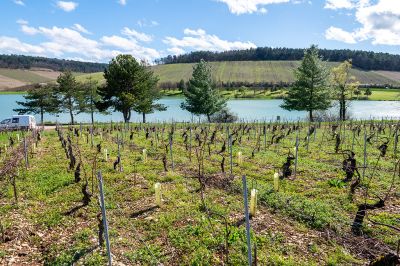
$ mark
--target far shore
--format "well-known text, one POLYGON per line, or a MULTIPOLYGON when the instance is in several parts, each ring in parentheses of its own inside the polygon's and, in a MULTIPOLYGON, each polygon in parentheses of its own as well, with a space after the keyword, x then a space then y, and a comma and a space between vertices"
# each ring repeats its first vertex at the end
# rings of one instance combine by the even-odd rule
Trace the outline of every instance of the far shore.
MULTIPOLYGON (((254 90, 249 88, 244 90, 239 89, 225 90, 221 90, 222 95, 224 95, 227 99, 232 100, 234 99, 239 100, 243 99, 244 100, 270 100, 283 99, 285 95, 285 90, 278 90, 274 91, 258 89, 254 90)), ((354 96, 351 100, 372 101, 400 101, 400 89, 389 89, 373 88, 372 90, 371 88, 372 94, 369 96, 364 95, 365 89, 361 89, 361 93, 358 97, 354 96)), ((182 92, 176 89, 172 90, 161 90, 163 97, 168 98, 183 98, 182 92)), ((0 95, 17 95, 26 94, 26 91, 20 91, 16 90, 14 91, 8 90, 0 91, 0 95)))

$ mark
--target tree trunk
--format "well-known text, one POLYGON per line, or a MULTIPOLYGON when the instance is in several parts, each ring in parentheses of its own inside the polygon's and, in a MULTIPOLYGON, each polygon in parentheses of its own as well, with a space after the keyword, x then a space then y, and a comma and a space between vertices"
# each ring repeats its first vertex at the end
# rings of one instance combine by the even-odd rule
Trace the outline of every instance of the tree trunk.
POLYGON ((210 114, 207 114, 207 119, 209 124, 211 122, 211 118, 210 114))
POLYGON ((71 97, 69 97, 68 100, 68 107, 71 119, 71 124, 74 125, 74 121, 73 108, 73 102, 71 97))
POLYGON ((142 116, 143 119, 142 120, 143 123, 146 123, 146 115, 143 111, 142 116))
POLYGON ((346 105, 344 100, 343 102, 343 121, 347 120, 346 119, 346 105))
POLYGON ((71 125, 74 125, 74 116, 72 110, 72 109, 69 110, 71 121, 71 125))
POLYGON ((130 119, 131 113, 129 109, 125 109, 127 110, 123 110, 123 114, 124 122, 127 123, 128 123, 130 119))
POLYGON ((342 93, 342 94, 339 101, 340 107, 340 119, 341 121, 345 121, 346 119, 346 101, 344 93, 342 93))
POLYGON ((42 128, 44 125, 44 113, 43 108, 40 109, 41 122, 42 128))
POLYGON ((314 122, 313 115, 313 110, 309 110, 309 118, 310 122, 314 122))

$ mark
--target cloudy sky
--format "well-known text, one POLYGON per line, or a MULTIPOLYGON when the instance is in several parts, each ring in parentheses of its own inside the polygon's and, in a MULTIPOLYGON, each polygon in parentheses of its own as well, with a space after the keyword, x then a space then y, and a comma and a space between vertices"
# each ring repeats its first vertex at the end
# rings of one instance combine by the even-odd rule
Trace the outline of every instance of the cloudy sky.
POLYGON ((129 53, 140 59, 153 60, 171 54, 179 54, 191 51, 202 50, 218 51, 250 48, 260 46, 303 48, 316 43, 322 48, 343 48, 367 50, 400 54, 400 0, 77 0, 69 1, 47 0, 0 0, 0 54, 22 54, 100 62, 107 62, 119 53, 129 53))

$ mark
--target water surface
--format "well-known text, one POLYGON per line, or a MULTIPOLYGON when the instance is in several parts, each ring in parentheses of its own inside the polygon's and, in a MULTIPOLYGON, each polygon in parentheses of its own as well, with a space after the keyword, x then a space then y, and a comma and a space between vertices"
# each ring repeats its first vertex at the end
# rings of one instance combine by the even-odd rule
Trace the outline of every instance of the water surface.
MULTIPOLYGON (((290 121, 307 118, 307 113, 302 111, 288 111, 281 108, 282 100, 266 100, 240 99, 242 100, 233 99, 228 101, 228 106, 233 112, 237 114, 240 119, 250 121, 265 121, 274 120, 279 116, 284 120, 290 121)), ((396 101, 352 101, 348 111, 354 119, 389 118, 400 118, 400 102, 396 101)), ((179 98, 164 98, 158 101, 168 107, 167 111, 161 112, 157 112, 147 115, 147 121, 153 122, 172 121, 198 121, 198 117, 192 115, 188 112, 181 109, 180 105, 183 99, 179 98)), ((10 117, 14 114, 13 109, 18 107, 16 101, 24 101, 23 95, 12 94, 8 95, 0 95, 0 120, 10 117)), ((119 121, 123 120, 122 114, 115 112, 109 115, 96 114, 95 119, 100 122, 119 121)), ((58 122, 69 122, 70 118, 68 114, 59 114, 58 116, 46 114, 45 121, 58 122)), ((79 114, 75 117, 77 122, 90 122, 90 114, 79 114)), ((142 116, 133 112, 131 121, 136 122, 140 121, 142 116)), ((329 112, 337 113, 336 108, 332 107, 329 112)), ((36 115, 37 121, 41 118, 36 115)))

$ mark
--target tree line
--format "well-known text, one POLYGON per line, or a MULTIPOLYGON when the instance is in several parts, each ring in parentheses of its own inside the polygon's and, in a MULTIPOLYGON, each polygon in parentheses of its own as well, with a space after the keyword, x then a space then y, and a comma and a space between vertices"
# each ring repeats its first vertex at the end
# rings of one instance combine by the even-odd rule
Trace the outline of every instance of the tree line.
POLYGON ((110 111, 117 111, 122 113, 126 123, 131 119, 131 112, 135 111, 143 115, 143 122, 145 122, 145 115, 153 112, 156 110, 164 110, 165 106, 155 103, 161 96, 157 87, 158 78, 153 73, 149 65, 143 62, 138 62, 130 55, 119 55, 111 61, 109 67, 104 70, 105 84, 99 85, 97 81, 89 77, 83 82, 77 82, 74 76, 70 70, 65 71, 57 78, 56 83, 40 84, 29 90, 24 97, 24 101, 17 102, 21 107, 13 110, 21 114, 39 114, 41 117, 41 122, 43 125, 43 117, 45 113, 55 114, 60 113, 69 113, 71 125, 75 123, 75 116, 80 113, 89 113, 91 117, 91 123, 94 124, 94 113, 107 113, 110 111))
POLYGON ((17 55, 0 55, 0 68, 22 69, 41 68, 52 69, 50 70, 59 71, 70 70, 74 72, 80 72, 87 73, 100 72, 104 70, 107 66, 107 64, 99 63, 85 62, 70 60, 51 58, 33 56, 17 55))
MULTIPOLYGON (((157 102, 161 97, 160 89, 157 85, 159 80, 149 65, 145 61, 139 62, 130 55, 119 55, 111 60, 108 67, 104 71, 105 84, 100 85, 89 77, 84 83, 77 82, 70 71, 66 71, 59 76, 56 84, 39 85, 28 91, 24 102, 16 102, 23 107, 13 110, 21 114, 27 113, 40 114, 43 123, 43 113, 69 113, 73 125, 75 121, 73 116, 82 112, 91 114, 91 120, 94 124, 94 113, 101 112, 116 111, 122 113, 125 123, 131 121, 132 111, 142 114, 143 123, 146 123, 146 115, 158 111, 165 111, 167 107, 157 102)), ((281 107, 288 110, 307 111, 309 115, 309 120, 314 121, 316 111, 323 111, 331 107, 333 102, 339 102, 339 119, 344 121, 347 117, 347 110, 349 102, 355 95, 360 95, 359 82, 351 75, 352 61, 347 60, 332 69, 328 68, 319 53, 318 47, 313 45, 303 53, 303 57, 298 68, 294 70, 295 80, 292 86, 288 88, 288 92, 281 107)), ((183 80, 178 84, 185 98, 180 107, 195 115, 206 115, 208 122, 233 122, 236 118, 227 107, 227 100, 221 93, 212 77, 212 67, 203 59, 198 63, 194 65, 192 76, 186 84, 183 80)), ((367 89, 365 95, 371 95, 371 90, 367 89)))
MULTIPOLYGON (((80 113, 89 113, 94 124, 94 113, 106 113, 113 111, 122 113, 125 124, 131 120, 133 111, 142 114, 142 121, 146 123, 146 115, 158 111, 165 111, 167 107, 157 101, 161 98, 160 90, 157 84, 159 79, 154 74, 150 66, 145 61, 139 62, 130 55, 119 55, 111 60, 108 67, 104 71, 105 84, 101 85, 90 77, 83 82, 77 82, 71 71, 64 71, 57 79, 57 83, 39 84, 29 90, 23 100, 16 103, 21 106, 13 110, 21 114, 39 114, 43 125, 43 118, 45 113, 55 114, 60 113, 69 113, 71 125, 75 123, 75 116, 80 113)), ((192 77, 187 84, 187 88, 183 91, 186 100, 182 103, 181 108, 190 112, 195 115, 205 115, 209 121, 236 119, 226 108, 226 99, 222 97, 212 78, 211 67, 202 59, 194 68, 192 77)))
MULTIPOLYGON (((257 61, 268 60, 272 61, 281 60, 302 60, 304 53, 304 49, 294 48, 282 48, 261 47, 242 50, 236 50, 219 52, 205 51, 197 51, 180 55, 172 55, 156 60, 156 63, 161 64, 192 63, 197 63, 202 59, 209 62, 214 61, 257 61)), ((370 51, 353 50, 345 49, 336 50, 322 49, 318 51, 323 60, 334 62, 341 62, 351 58, 353 66, 365 70, 379 70, 400 71, 400 55, 396 55, 387 53, 378 53, 370 51)))

